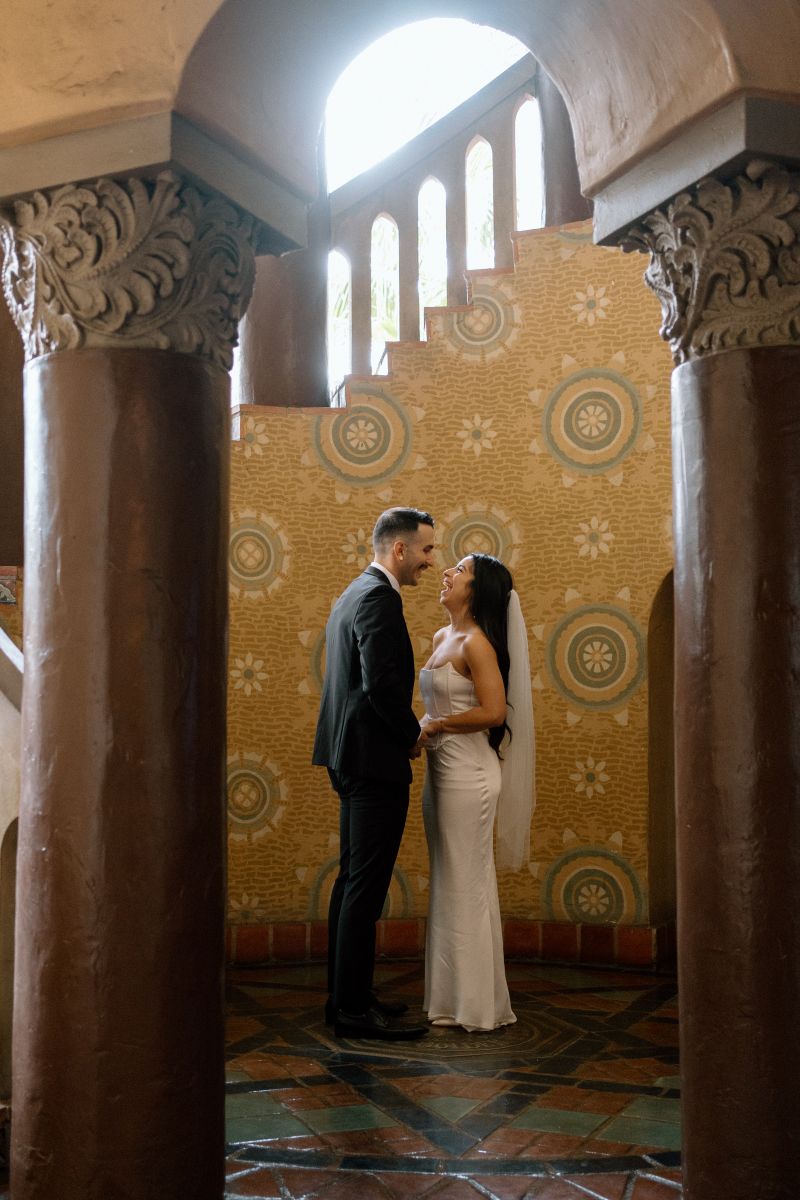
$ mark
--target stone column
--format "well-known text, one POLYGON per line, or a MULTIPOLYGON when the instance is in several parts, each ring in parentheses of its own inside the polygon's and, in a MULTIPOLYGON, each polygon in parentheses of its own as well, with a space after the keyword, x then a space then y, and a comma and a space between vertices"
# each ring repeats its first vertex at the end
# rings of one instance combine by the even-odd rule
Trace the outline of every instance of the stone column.
POLYGON ((25 344, 26 503, 25 682, 22 713, 24 755, 19 841, 11 1186, 13 1200, 219 1200, 223 1192, 223 989, 225 889, 224 767, 228 525, 229 369, 237 324, 253 283, 252 218, 165 172, 154 178, 61 187, 14 204, 0 228, 5 257, 4 292, 25 344))
POLYGON ((592 216, 592 203, 581 194, 572 130, 568 112, 560 92, 544 71, 540 70, 537 77, 537 97, 539 102, 542 128, 545 199, 545 226, 551 226, 583 220, 592 216))
POLYGON ((646 277, 664 305, 663 333, 671 342, 677 366, 673 376, 676 655, 675 698, 679 972, 684 1139, 684 1193, 688 1200, 781 1200, 796 1193, 800 1130, 796 1093, 800 1062, 800 821, 800 740, 796 731, 800 706, 800 175, 755 161, 738 178, 704 181, 645 219, 628 243, 653 254, 646 277))

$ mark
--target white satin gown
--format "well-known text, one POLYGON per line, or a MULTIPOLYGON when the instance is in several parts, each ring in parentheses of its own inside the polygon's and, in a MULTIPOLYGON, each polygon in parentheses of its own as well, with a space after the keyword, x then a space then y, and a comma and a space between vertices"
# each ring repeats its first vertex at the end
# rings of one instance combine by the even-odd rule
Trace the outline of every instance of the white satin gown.
MULTIPOLYGON (((488 741, 488 732, 482 731, 471 734, 437 734, 428 750, 423 809, 430 862, 430 893, 426 943, 424 1008, 431 1024, 463 1026, 468 1031, 486 1031, 515 1022, 505 975, 500 912, 493 849, 493 830, 501 779, 500 761, 488 741)), ((478 705, 473 683, 449 664, 420 670, 420 689, 427 713, 432 717, 445 717, 478 705)))

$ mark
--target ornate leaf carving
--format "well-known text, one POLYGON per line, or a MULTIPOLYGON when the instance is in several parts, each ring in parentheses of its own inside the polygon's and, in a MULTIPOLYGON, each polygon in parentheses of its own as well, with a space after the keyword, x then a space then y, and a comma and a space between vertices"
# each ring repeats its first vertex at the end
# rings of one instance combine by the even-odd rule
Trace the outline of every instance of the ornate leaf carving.
POLYGON ((27 359, 56 350, 90 346, 142 346, 202 355, 229 370, 239 321, 250 297, 253 281, 253 220, 219 197, 208 198, 167 170, 153 181, 131 178, 124 184, 105 178, 90 186, 64 186, 15 203, 13 217, 0 220, 0 238, 4 253, 3 286, 6 299, 24 340, 27 359))
POLYGON ((677 363, 707 353, 735 347, 788 343, 800 341, 800 177, 772 164, 752 161, 743 174, 726 183, 711 177, 678 196, 663 210, 656 210, 626 236, 625 249, 648 250, 652 258, 644 276, 662 303, 662 336, 670 341, 677 363))

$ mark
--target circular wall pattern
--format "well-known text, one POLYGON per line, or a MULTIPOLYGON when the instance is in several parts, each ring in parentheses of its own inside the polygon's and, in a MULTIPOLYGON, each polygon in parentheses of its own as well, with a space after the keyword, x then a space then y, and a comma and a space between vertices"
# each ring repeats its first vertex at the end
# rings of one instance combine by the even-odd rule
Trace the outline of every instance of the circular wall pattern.
POLYGON ((631 450, 639 437, 641 420, 641 402, 635 387, 618 372, 602 368, 593 368, 572 373, 552 392, 545 405, 542 423, 543 436, 549 452, 565 467, 584 473, 602 473, 616 466, 631 450))
POLYGON ((286 579, 289 563, 288 540, 276 521, 267 514, 243 511, 232 521, 229 546, 230 583, 232 592, 258 598, 274 591, 286 579))
POLYGON ((255 754, 233 755, 228 763, 227 780, 227 805, 231 836, 237 839, 254 840, 273 830, 282 813, 286 794, 286 784, 278 768, 255 754))
POLYGON ((323 685, 326 643, 325 632, 323 629, 315 638, 310 650, 310 657, 311 677, 317 690, 321 692, 323 685))
POLYGON ((470 304, 464 309, 449 313, 443 319, 445 336, 451 349, 466 357, 490 358, 505 349, 515 335, 519 324, 518 313, 508 295, 499 287, 483 282, 474 289, 470 304))
POLYGON ((492 555, 500 559, 509 567, 515 565, 519 536, 516 527, 503 512, 497 509, 489 510, 476 508, 451 515, 441 530, 441 553, 447 566, 454 564, 467 555, 478 552, 492 555))
MULTIPOLYGON (((326 919, 332 888, 338 874, 339 860, 338 856, 330 859, 322 866, 311 883, 309 894, 308 919, 326 919)), ((395 918, 406 917, 410 914, 412 906, 410 885, 406 875, 399 867, 395 866, 390 884, 389 891, 380 918, 395 918)))
POLYGON ((403 467, 410 452, 412 440, 410 421, 402 406, 383 390, 360 385, 349 406, 333 416, 320 414, 316 419, 313 437, 316 454, 323 468, 338 479, 354 485, 369 486, 385 482, 403 467))
POLYGON ((600 710, 620 707, 641 684, 645 670, 644 641, 638 626, 624 610, 611 606, 588 606, 573 610, 558 623, 549 640, 547 650, 548 667, 556 687, 568 700, 581 706, 600 710))
POLYGON ((639 923, 643 918, 644 906, 642 888, 636 873, 627 860, 607 850, 593 847, 583 847, 564 854, 553 863, 543 881, 542 898, 543 909, 546 919, 592 924, 639 923))

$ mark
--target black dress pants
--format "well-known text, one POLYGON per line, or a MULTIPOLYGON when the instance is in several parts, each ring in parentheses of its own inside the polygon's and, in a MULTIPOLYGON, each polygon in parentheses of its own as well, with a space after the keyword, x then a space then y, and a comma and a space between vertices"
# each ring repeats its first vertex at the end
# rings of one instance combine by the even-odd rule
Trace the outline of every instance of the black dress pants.
POLYGON ((383 909, 405 825, 409 800, 409 784, 370 779, 329 770, 331 781, 340 798, 340 855, 339 872, 331 893, 328 923, 328 985, 334 1007, 359 1015, 368 1009, 373 983, 377 921, 383 909))

